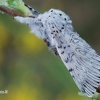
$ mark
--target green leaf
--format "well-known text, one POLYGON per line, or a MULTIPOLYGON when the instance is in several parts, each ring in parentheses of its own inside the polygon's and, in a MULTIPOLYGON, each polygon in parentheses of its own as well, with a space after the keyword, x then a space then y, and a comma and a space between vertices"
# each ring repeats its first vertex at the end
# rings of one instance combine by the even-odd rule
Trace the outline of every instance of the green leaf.
POLYGON ((6 7, 10 9, 17 10, 18 10, 22 11, 25 16, 32 16, 33 15, 27 7, 25 6, 23 1, 21 0, 0 0, 0 5, 6 7))
MULTIPOLYGON (((92 98, 91 96, 92 100, 100 100, 100 93, 95 92, 93 96, 92 98)), ((84 93, 81 92, 78 93, 80 96, 87 97, 84 93)))

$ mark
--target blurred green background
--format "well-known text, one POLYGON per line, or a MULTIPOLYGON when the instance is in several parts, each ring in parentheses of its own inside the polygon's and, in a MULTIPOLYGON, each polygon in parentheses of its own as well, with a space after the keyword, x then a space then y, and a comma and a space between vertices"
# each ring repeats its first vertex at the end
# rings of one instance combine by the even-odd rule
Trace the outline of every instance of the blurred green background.
MULTIPOLYGON (((21 24, 17 22, 11 17, 5 14, 0 14, 0 90, 8 90, 8 94, 0 94, 0 100, 89 100, 89 98, 81 97, 78 94, 79 90, 75 84, 66 68, 60 59, 54 55, 51 51, 49 51, 46 45, 43 41, 43 40, 39 39, 33 34, 30 33, 30 29, 25 25, 21 24)), ((33 7, 37 10, 42 13, 49 10, 50 8, 54 8, 59 9, 63 11, 68 14, 73 22, 73 25, 75 29, 81 36, 83 38, 99 53, 100 53, 100 6, 100 0, 24 0, 25 2, 33 7)))

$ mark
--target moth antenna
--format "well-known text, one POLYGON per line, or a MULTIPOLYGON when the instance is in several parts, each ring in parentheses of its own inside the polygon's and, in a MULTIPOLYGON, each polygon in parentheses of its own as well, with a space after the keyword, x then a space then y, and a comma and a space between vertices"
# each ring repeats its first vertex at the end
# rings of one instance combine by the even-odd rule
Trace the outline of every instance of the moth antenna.
POLYGON ((40 13, 34 9, 30 6, 26 4, 25 5, 31 12, 36 18, 40 13))

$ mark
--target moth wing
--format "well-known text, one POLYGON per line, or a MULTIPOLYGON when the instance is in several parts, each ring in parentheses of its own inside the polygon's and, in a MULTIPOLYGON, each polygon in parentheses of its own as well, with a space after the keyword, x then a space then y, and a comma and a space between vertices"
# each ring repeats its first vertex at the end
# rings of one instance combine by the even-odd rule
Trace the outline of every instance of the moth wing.
POLYGON ((100 84, 100 56, 91 48, 89 44, 84 41, 78 34, 79 33, 76 33, 71 24, 66 24, 59 20, 62 20, 57 17, 56 20, 49 21, 49 24, 53 34, 53 37, 56 49, 59 54, 59 55, 61 58, 61 59, 69 71, 75 82, 80 90, 84 93, 89 97, 92 97, 94 93, 95 93, 97 89, 100 84))

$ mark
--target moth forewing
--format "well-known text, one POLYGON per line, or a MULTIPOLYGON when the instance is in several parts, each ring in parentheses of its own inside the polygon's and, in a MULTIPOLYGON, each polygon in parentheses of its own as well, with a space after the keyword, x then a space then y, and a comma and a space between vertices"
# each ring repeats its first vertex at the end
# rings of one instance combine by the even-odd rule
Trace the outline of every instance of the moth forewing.
POLYGON ((62 12, 62 11, 54 9, 52 9, 43 14, 39 14, 36 18, 26 17, 15 17, 16 20, 22 23, 28 24, 34 34, 35 34, 40 38, 41 38, 46 42, 48 47, 55 52, 55 54, 59 55, 61 59, 71 74, 72 77, 79 88, 79 89, 89 97, 92 97, 100 84, 100 56, 96 53, 94 49, 92 49, 90 45, 84 40, 79 36, 79 35, 74 29, 71 23, 73 23, 72 22, 69 17, 69 16, 62 12))

